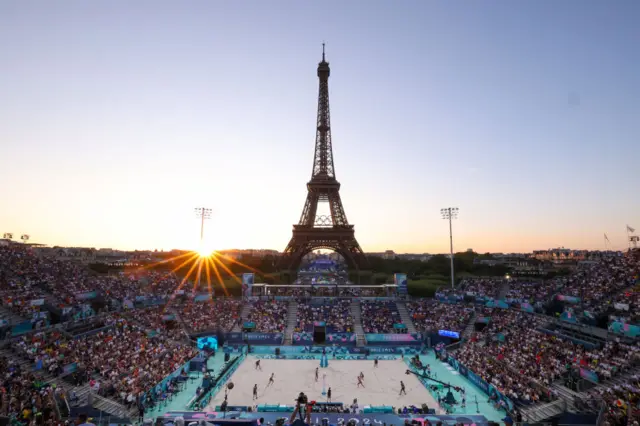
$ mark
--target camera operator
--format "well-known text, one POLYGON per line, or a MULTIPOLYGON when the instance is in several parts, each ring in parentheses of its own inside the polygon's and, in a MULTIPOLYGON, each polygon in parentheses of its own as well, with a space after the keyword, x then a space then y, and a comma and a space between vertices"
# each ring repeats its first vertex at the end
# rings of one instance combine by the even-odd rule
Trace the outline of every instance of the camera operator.
POLYGON ((309 402, 307 396, 301 391, 296 400, 296 407, 290 418, 289 422, 291 426, 300 426, 309 425, 311 422, 311 412, 316 401, 309 402), (296 419, 296 414, 299 414, 299 419, 296 419), (305 416, 303 420, 303 412, 305 412, 305 416))

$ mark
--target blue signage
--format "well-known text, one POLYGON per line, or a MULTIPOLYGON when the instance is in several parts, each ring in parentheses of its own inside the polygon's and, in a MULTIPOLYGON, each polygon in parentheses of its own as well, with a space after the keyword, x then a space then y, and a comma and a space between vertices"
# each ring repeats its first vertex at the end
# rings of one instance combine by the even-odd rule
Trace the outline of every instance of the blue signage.
POLYGON ((459 333, 457 332, 446 330, 439 330, 438 333, 440 336, 449 337, 457 339, 461 338, 460 337, 459 333))
MULTIPOLYGON (((401 415, 370 413, 372 414, 311 413, 311 424, 321 424, 325 418, 327 424, 347 424, 351 422, 357 425, 403 425, 406 419, 410 424, 413 419, 419 424, 435 424, 439 423, 446 424, 457 424, 483 426, 488 426, 488 420, 483 415, 442 415, 420 414, 405 414, 401 415)), ((211 422, 221 426, 256 426, 256 420, 262 417, 265 423, 275 424, 278 419, 283 419, 286 425, 289 421, 290 413, 276 412, 260 412, 256 413, 240 412, 226 412, 226 419, 222 419, 224 413, 214 412, 179 412, 173 411, 165 413, 161 419, 165 421, 174 422, 176 417, 182 417, 186 422, 203 420, 207 422, 211 422)))
POLYGON ((251 344, 276 345, 282 344, 284 337, 284 333, 245 333, 244 336, 247 341, 251 344))
POLYGON ((217 350, 218 348, 218 343, 217 338, 212 336, 207 336, 209 337, 201 337, 197 339, 197 345, 198 349, 210 349, 217 350))

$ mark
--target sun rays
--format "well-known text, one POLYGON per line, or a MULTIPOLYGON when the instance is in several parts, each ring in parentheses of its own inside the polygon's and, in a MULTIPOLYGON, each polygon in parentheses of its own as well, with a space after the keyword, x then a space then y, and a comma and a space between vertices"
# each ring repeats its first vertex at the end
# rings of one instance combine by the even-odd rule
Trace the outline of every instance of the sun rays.
POLYGON ((180 290, 186 290, 184 287, 192 283, 192 292, 206 292, 213 296, 215 286, 221 289, 225 296, 231 296, 223 278, 223 274, 226 274, 239 284, 243 282, 229 267, 230 264, 236 264, 244 270, 252 272, 258 275, 263 275, 262 272, 231 257, 207 247, 203 246, 196 251, 185 252, 180 254, 145 266, 144 269, 151 270, 160 265, 167 264, 171 266, 171 272, 175 273, 187 269, 187 273, 181 273, 182 277, 181 281, 175 289, 167 306, 170 302, 180 290))

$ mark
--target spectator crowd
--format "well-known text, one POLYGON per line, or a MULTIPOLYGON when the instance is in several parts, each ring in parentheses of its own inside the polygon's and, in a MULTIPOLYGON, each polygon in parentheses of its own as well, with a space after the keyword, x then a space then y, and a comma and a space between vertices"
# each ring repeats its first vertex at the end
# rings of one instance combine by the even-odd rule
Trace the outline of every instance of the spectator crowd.
POLYGON ((360 305, 361 307, 361 311, 362 325, 365 333, 393 333, 397 330, 394 327, 395 324, 403 324, 395 302, 377 301, 362 301, 360 305))
POLYGON ((453 304, 441 303, 431 299, 423 299, 406 303, 407 309, 411 316, 414 325, 417 331, 422 332, 438 332, 438 330, 446 330, 460 332, 468 325, 474 309, 462 304, 453 304))
POLYGON ((275 333, 276 332, 284 332, 287 324, 288 303, 286 302, 272 300, 270 301, 259 301, 252 304, 248 317, 248 322, 253 322, 255 325, 255 330, 259 332, 275 333))
POLYGON ((326 322, 328 332, 354 332, 353 320, 351 314, 351 300, 345 299, 338 299, 338 300, 323 302, 308 304, 310 303, 298 303, 297 320, 296 331, 313 331, 313 326, 314 322, 326 322))

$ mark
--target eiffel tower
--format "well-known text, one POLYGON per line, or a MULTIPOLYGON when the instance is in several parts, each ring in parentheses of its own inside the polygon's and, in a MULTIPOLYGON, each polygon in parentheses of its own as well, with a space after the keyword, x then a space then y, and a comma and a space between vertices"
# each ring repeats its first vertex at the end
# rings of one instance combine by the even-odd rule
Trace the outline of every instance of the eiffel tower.
POLYGON ((319 90, 314 160, 311 179, 307 184, 308 193, 301 217, 297 225, 293 225, 293 235, 284 252, 280 262, 280 269, 294 273, 299 267, 303 257, 312 251, 318 249, 330 249, 342 255, 350 269, 361 270, 368 269, 368 263, 360 246, 355 237, 354 226, 348 222, 340 196, 340 183, 336 180, 333 159, 330 120, 328 81, 330 73, 329 63, 325 59, 324 43, 323 45, 322 61, 318 65, 317 73, 319 80, 319 90), (319 203, 328 203, 329 215, 317 215, 319 203))

